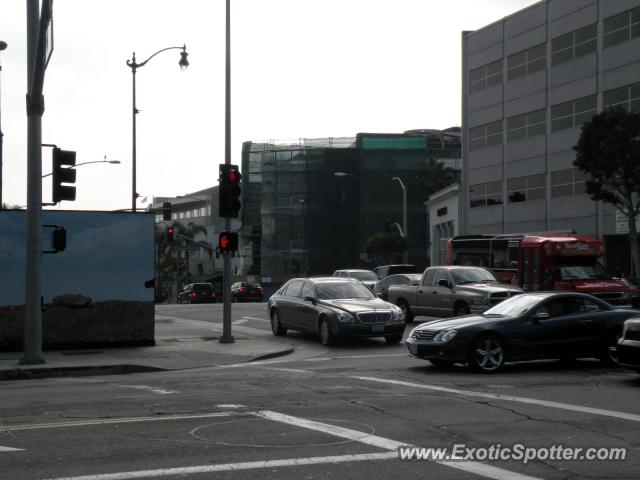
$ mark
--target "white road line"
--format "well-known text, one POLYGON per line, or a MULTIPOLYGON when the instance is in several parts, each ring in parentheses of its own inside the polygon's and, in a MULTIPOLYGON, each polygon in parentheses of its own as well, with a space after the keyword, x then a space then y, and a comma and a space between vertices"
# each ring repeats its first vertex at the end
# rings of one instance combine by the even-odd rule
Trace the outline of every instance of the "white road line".
POLYGON ((24 449, 14 448, 10 447, 6 447, 0 446, 0 452, 5 452, 20 451, 24 451, 24 449))
POLYGON ((256 320, 258 321, 269 322, 269 320, 265 318, 261 318, 248 316, 244 316, 241 318, 245 319, 256 320))
POLYGON ((307 370, 288 368, 274 367, 262 366, 264 367, 258 367, 265 370, 281 371, 283 372, 298 373, 302 373, 307 374, 312 373, 311 371, 307 370))
POLYGON ((623 412, 602 409, 559 402, 516 396, 473 391, 456 389, 434 385, 416 383, 387 379, 372 377, 368 377, 352 376, 351 378, 368 381, 398 385, 466 396, 521 403, 543 406, 558 409, 622 419, 636 422, 640 422, 640 415, 623 412))
MULTIPOLYGON (((259 411, 252 414, 257 416, 284 423, 325 433, 332 435, 396 452, 399 447, 405 447, 409 444, 354 430, 297 417, 292 416, 271 411, 259 411)), ((516 472, 473 461, 435 461, 431 462, 445 466, 472 473, 496 480, 540 480, 535 477, 520 474, 516 472)))
POLYGON ((84 426, 144 422, 192 419, 230 416, 234 414, 233 412, 215 412, 215 413, 192 415, 161 415, 150 417, 117 418, 109 419, 94 419, 63 422, 17 425, 5 425, 3 428, 4 431, 15 431, 30 430, 84 426))
POLYGON ((155 387, 143 385, 136 385, 114 384, 110 384, 117 387, 135 389, 139 390, 148 391, 152 393, 165 395, 170 394, 174 394, 179 393, 178 391, 168 390, 163 389, 155 387))
POLYGON ((62 477, 48 480, 127 480, 141 478, 157 477, 228 471, 237 471, 253 469, 324 464, 331 463, 339 463, 390 459, 397 458, 397 453, 393 452, 334 456, 314 457, 261 461, 185 467, 126 472, 69 477, 62 477))

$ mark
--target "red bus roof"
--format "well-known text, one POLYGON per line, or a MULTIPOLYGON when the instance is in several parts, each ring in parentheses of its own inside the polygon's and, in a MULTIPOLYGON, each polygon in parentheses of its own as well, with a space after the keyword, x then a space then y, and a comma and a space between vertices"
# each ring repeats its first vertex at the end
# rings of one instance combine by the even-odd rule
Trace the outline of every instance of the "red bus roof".
POLYGON ((525 235, 521 243, 523 247, 530 246, 528 247, 539 245, 545 243, 570 242, 574 242, 574 241, 587 243, 594 246, 601 245, 601 241, 595 237, 571 234, 540 234, 538 235, 525 235))

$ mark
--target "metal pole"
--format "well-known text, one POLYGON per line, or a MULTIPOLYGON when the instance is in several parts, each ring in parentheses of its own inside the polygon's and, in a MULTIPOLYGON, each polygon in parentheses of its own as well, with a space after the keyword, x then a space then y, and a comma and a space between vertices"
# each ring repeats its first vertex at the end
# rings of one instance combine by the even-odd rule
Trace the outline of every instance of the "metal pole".
MULTIPOLYGON (((2 209, 3 202, 2 198, 3 198, 3 154, 3 134, 1 126, 1 107, 0 109, 0 209, 2 209)), ((7 45, 5 41, 0 41, 0 51, 6 49, 7 45)), ((0 82, 0 107, 1 105, 1 80, 0 82)), ((0 76, 2 71, 2 66, 0 63, 0 76)))
POLYGON ((137 113, 136 102, 136 72, 137 68, 135 56, 135 52, 133 52, 131 70, 132 68, 132 212, 136 213, 136 203, 137 199, 136 184, 137 179, 136 178, 136 145, 137 141, 136 134, 136 117, 137 113))
POLYGON ((45 362, 42 356, 42 313, 41 309, 42 279, 42 183, 41 127, 44 104, 40 89, 32 93, 32 81, 35 74, 36 54, 40 19, 39 10, 39 0, 27 0, 27 41, 28 67, 27 78, 29 95, 34 94, 39 98, 29 98, 27 112, 28 121, 27 170, 27 228, 26 251, 25 294, 25 316, 23 345, 24 355, 20 360, 20 364, 41 364, 45 362))
MULTIPOLYGON (((402 189, 403 195, 403 232, 406 239, 408 240, 407 221, 407 193, 406 188, 402 181, 399 177, 393 177, 392 180, 397 180, 400 185, 402 189)), ((405 264, 408 263, 408 247, 404 253, 404 260, 405 264)))
MULTIPOLYGON (((226 0, 226 53, 225 86, 225 165, 231 165, 231 106, 230 101, 231 97, 230 66, 230 0, 226 0)), ((234 343, 235 341, 231 331, 231 296, 230 292, 231 256, 231 252, 226 252, 223 256, 223 334, 218 341, 221 343, 234 343)), ((229 231, 231 227, 231 220, 225 217, 225 231, 229 231)))

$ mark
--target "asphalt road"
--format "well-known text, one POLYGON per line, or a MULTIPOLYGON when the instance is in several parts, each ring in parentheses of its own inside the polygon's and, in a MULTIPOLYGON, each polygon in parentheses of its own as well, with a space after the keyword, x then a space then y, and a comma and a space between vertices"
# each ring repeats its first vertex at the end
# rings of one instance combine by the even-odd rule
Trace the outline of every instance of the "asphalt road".
MULTIPOLYGON (((501 373, 490 375, 474 374, 459 366, 441 370, 406 355, 404 345, 387 345, 383 339, 360 340, 326 348, 314 336, 291 333, 283 340, 297 348, 294 355, 248 364, 136 375, 46 379, 9 382, 0 384, 0 479, 76 479, 107 480, 139 478, 200 479, 388 479, 392 478, 495 479, 637 479, 640 471, 640 376, 636 372, 601 367, 597 361, 579 361, 569 366, 556 362, 532 362, 510 365, 501 373), (512 459, 422 460, 399 460, 396 449, 404 445, 429 448, 475 448, 478 456, 492 447, 501 452, 517 444, 534 449, 556 446, 587 448, 626 447, 626 460, 603 461, 536 459, 526 462, 512 459)), ((264 304, 233 304, 234 327, 268 333, 269 326, 264 304)), ((163 315, 220 322, 222 305, 162 306, 163 315)))

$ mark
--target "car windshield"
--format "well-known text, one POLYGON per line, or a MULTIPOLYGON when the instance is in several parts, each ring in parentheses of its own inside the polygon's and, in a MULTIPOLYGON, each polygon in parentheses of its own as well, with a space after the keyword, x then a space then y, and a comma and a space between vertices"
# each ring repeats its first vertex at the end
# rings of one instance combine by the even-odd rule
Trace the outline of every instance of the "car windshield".
POLYGON ((316 285, 316 289, 318 298, 323 300, 338 299, 352 299, 356 298, 365 299, 377 298, 367 287, 360 283, 351 281, 352 282, 328 283, 321 283, 316 285))
POLYGON ((582 263, 578 264, 572 263, 563 263, 557 265, 557 270, 558 280, 600 280, 611 279, 612 277, 604 268, 602 265, 597 262, 591 262, 587 263, 582 263))
POLYGON ((490 282, 497 282, 497 281, 493 274, 487 270, 480 268, 467 268, 451 269, 451 274, 455 284, 459 285, 467 283, 490 282))
POLYGON ((491 308, 485 311, 482 315, 485 316, 490 316, 494 315, 508 317, 516 317, 525 313, 540 304, 545 298, 535 295, 519 294, 503 301, 491 308))
POLYGON ((368 271, 361 271, 357 272, 350 272, 349 275, 351 277, 361 281, 376 281, 378 280, 377 276, 374 272, 368 271))

